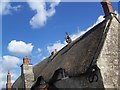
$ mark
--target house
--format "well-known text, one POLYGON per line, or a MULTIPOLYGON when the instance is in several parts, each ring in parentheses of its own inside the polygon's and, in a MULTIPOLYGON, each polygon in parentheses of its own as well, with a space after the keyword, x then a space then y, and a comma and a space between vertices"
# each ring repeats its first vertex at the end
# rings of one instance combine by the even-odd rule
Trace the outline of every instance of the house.
POLYGON ((120 88, 120 83, 118 83, 120 80, 119 76, 120 78, 119 56, 118 58, 119 50, 119 43, 118 34, 120 29, 119 24, 120 26, 120 22, 117 17, 112 8, 112 6, 109 0, 105 0, 101 2, 105 14, 104 18, 106 19, 104 20, 98 24, 81 36, 68 44, 59 51, 54 54, 53 53, 51 58, 51 56, 45 59, 33 67, 29 62, 29 60, 26 56, 23 60, 23 64, 21 66, 21 74, 18 79, 14 82, 11 88, 17 88, 15 89, 21 88, 35 90, 33 89, 46 90, 56 90, 62 88, 100 88, 104 89, 107 88, 111 88, 115 89, 120 88))

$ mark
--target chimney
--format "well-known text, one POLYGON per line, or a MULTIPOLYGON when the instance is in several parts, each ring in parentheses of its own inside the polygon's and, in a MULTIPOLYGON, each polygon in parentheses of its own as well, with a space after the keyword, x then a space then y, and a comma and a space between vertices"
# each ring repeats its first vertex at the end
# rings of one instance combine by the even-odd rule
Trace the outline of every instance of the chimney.
POLYGON ((9 69, 8 72, 7 77, 6 90, 11 90, 11 85, 12 85, 11 81, 11 77, 9 69))
POLYGON ((31 65, 29 61, 30 59, 26 57, 24 57, 23 60, 23 64, 21 66, 21 77, 23 82, 22 83, 23 85, 21 86, 25 86, 22 88, 31 88, 34 80, 34 76, 32 64, 31 65))
POLYGON ((111 0, 104 0, 101 2, 105 15, 106 16, 107 16, 112 13, 114 13, 113 10, 112 5, 110 1, 111 0))

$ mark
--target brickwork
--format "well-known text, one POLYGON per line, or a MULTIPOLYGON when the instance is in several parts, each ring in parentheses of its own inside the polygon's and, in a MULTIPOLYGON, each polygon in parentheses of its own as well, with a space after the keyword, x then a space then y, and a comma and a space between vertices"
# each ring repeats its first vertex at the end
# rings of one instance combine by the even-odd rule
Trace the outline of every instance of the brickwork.
POLYGON ((8 71, 7 77, 6 90, 11 90, 11 84, 12 86, 11 79, 10 71, 8 71))

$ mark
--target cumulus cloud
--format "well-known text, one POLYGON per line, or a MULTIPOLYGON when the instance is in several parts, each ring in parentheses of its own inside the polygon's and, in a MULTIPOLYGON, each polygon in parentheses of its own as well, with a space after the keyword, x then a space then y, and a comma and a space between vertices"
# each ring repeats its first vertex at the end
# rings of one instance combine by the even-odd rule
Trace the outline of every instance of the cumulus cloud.
POLYGON ((17 10, 22 7, 20 6, 22 5, 12 6, 11 7, 10 0, 4 0, 4 2, 1 1, 0 4, 0 15, 3 15, 12 14, 12 11, 19 11, 17 10))
POLYGON ((20 62, 21 62, 19 58, 13 56, 5 55, 7 56, 3 56, 2 60, 2 64, 4 68, 4 69, 8 70, 9 69, 17 68, 18 64, 20 64, 20 62))
MULTIPOLYGON (((75 33, 74 33, 70 35, 71 39, 74 40, 78 38, 79 37, 92 28, 96 25, 104 20, 104 19, 103 15, 100 15, 95 23, 91 26, 85 30, 83 31, 79 30, 79 27, 77 31, 79 32, 75 33)), ((61 42, 60 40, 52 44, 47 46, 47 49, 49 53, 50 53, 56 49, 57 49, 58 52, 60 49, 61 49, 67 44, 66 41, 61 42)))
POLYGON ((14 81, 14 79, 15 81, 18 76, 15 72, 14 74, 14 69, 18 67, 19 64, 21 64, 21 60, 18 58, 14 56, 5 55, 7 56, 0 57, 0 83, 1 81, 0 85, 0 89, 3 88, 5 88, 7 78, 6 78, 8 70, 12 71, 11 72, 11 74, 12 84, 14 81))
POLYGON ((32 51, 34 46, 33 47, 32 43, 28 43, 28 44, 22 41, 19 41, 13 40, 8 44, 8 48, 7 46, 9 52, 15 55, 21 56, 25 56, 29 55, 32 51))
POLYGON ((9 14, 10 12, 11 5, 9 4, 9 0, 6 0, 6 2, 0 2, 0 12, 1 16, 3 14, 9 14))
POLYGON ((30 21, 30 25, 34 28, 38 28, 44 26, 46 23, 48 18, 53 16, 55 13, 56 12, 55 7, 59 5, 60 1, 61 0, 51 0, 51 2, 45 2, 45 0, 38 0, 35 2, 32 1, 34 0, 28 0, 29 7, 34 11, 37 13, 32 17, 32 19, 30 21), (49 8, 47 8, 48 5, 49 8))

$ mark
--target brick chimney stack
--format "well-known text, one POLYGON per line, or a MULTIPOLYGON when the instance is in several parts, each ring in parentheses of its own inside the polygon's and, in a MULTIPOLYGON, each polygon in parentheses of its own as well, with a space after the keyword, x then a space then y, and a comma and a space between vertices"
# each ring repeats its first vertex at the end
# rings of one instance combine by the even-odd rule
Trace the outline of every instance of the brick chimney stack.
POLYGON ((6 90, 11 90, 11 84, 12 86, 11 79, 11 75, 9 69, 8 72, 7 77, 6 90))
POLYGON ((114 13, 113 10, 112 5, 110 1, 111 0, 104 0, 101 2, 105 15, 106 16, 107 16, 112 13, 114 13))

